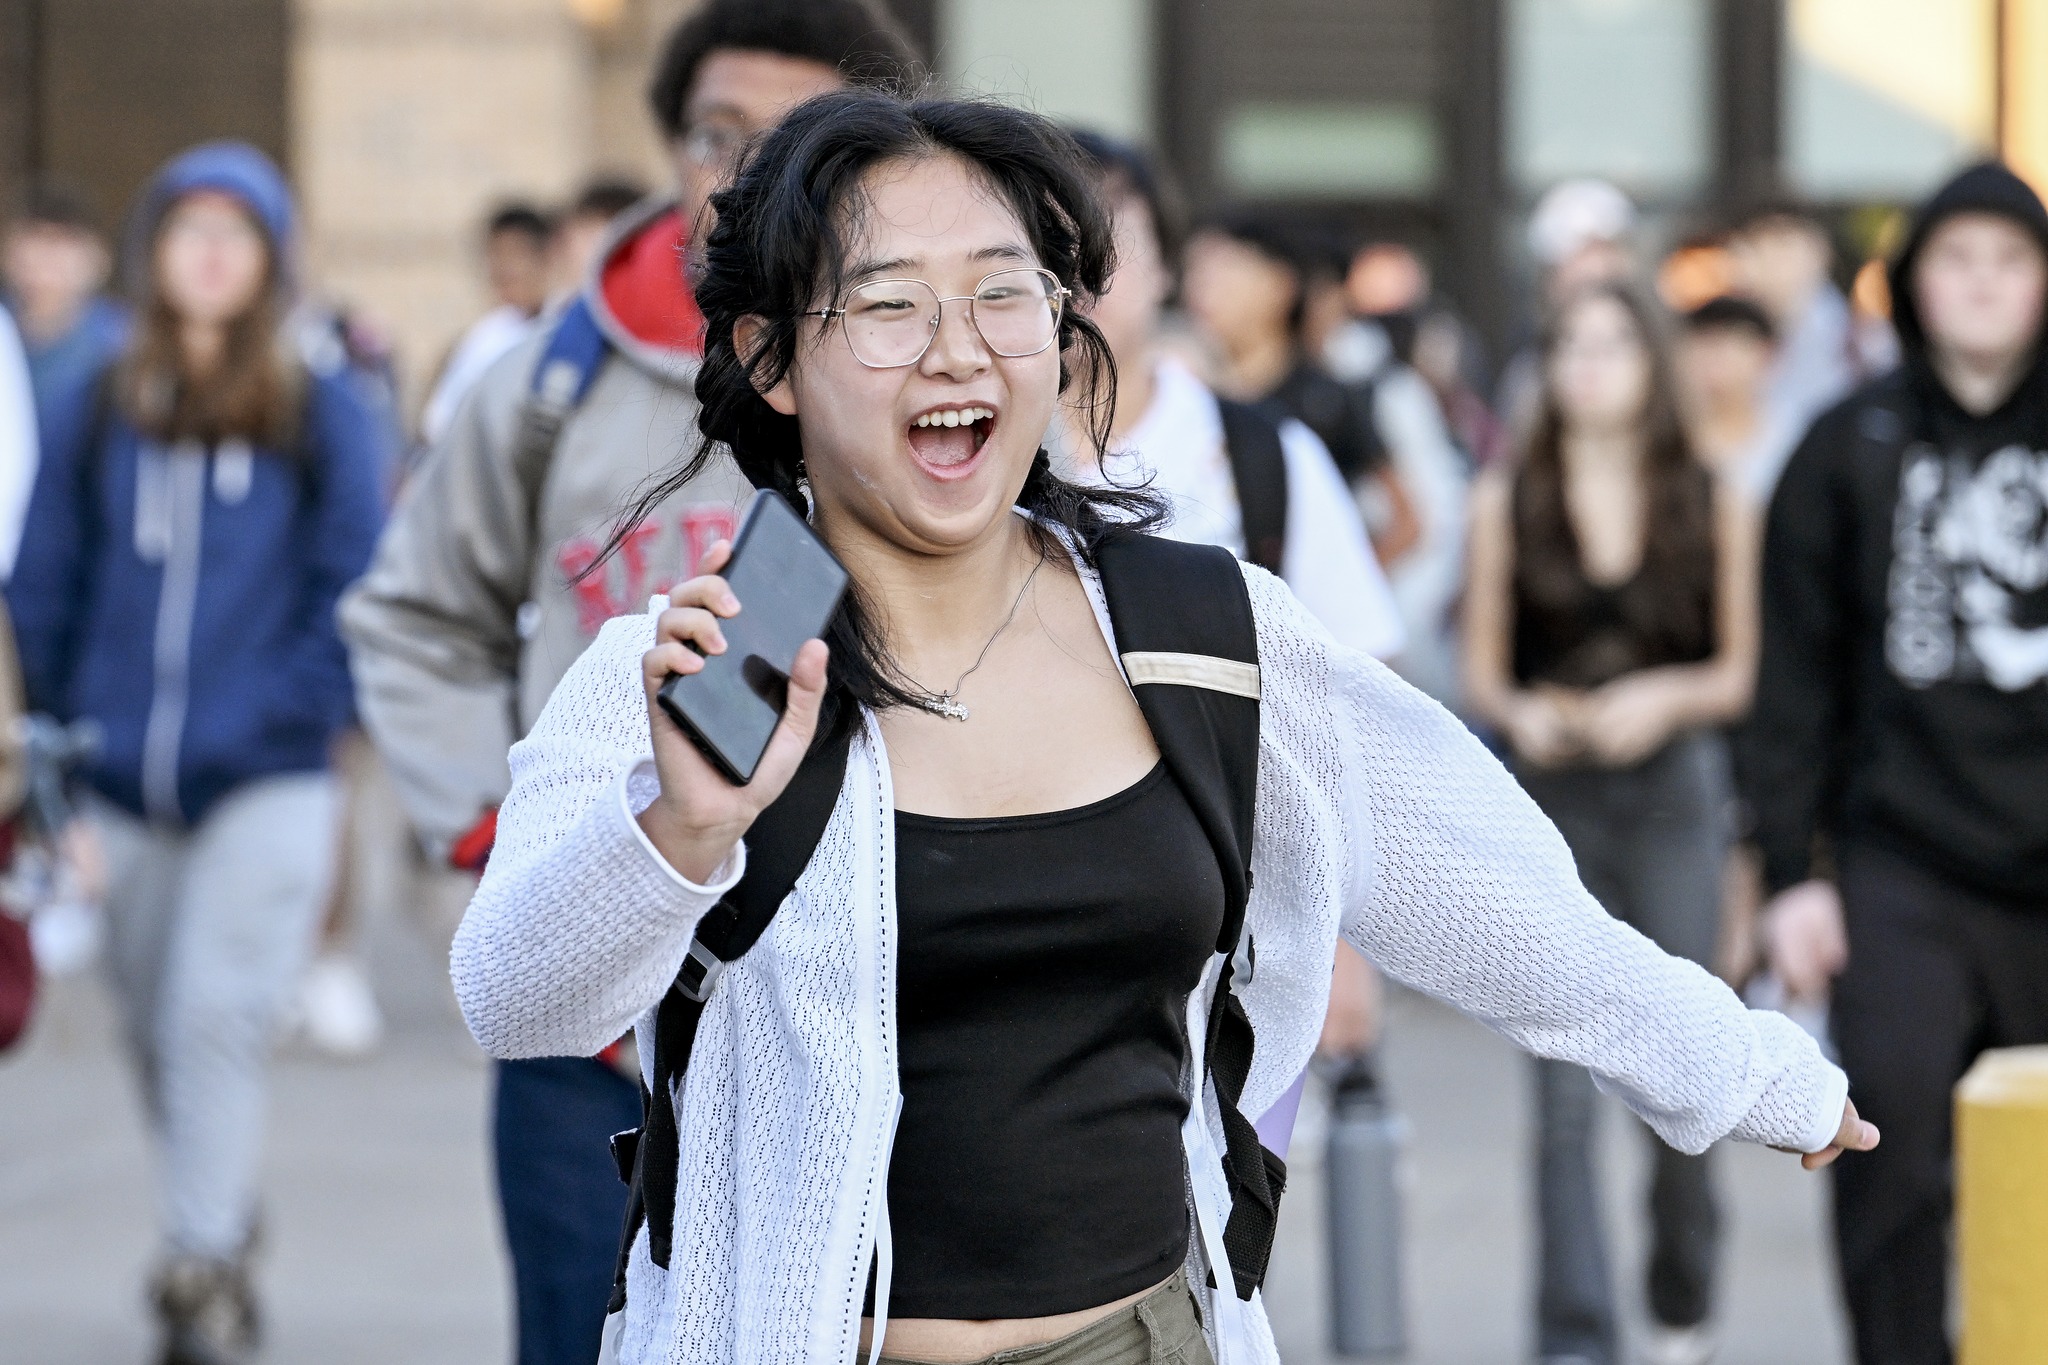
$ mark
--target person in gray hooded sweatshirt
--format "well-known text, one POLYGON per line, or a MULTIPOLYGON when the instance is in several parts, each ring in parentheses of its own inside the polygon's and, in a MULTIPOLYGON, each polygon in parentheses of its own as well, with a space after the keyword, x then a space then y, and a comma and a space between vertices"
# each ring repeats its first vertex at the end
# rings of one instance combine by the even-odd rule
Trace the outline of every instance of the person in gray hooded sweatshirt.
POLYGON ((1794 995, 1832 994, 1832 1031, 1860 1106, 1885 1131, 1884 1145, 1835 1179, 1839 1262, 1860 1365, 1944 1365, 1952 1356, 1946 1334, 1952 1087, 1982 1048, 2048 1042, 2048 363, 2041 347, 2048 294, 2048 214, 2032 190, 2003 166, 1990 162, 1964 171, 1929 199, 1892 271, 1893 299, 1904 364, 1821 416, 1788 463, 1772 502, 1765 544, 1761 666, 1743 767, 1769 891, 1763 930, 1775 970, 1794 995))
MULTIPOLYGON (((648 95, 677 174, 677 194, 655 197, 621 217, 579 295, 482 376, 405 491, 370 571, 342 608, 362 712, 422 842, 455 866, 480 871, 495 836, 497 807, 509 787, 508 749, 535 721, 556 683, 606 621, 690 576, 703 553, 731 531, 750 486, 722 459, 639 521, 604 567, 591 571, 633 492, 680 457, 694 433, 702 323, 685 274, 684 254, 707 226, 704 208, 751 138, 806 98, 856 80, 905 79, 916 60, 902 32, 869 0, 706 0, 669 37, 648 95)), ((552 1058, 498 1063, 494 1104, 495 1165, 518 1298, 518 1365, 586 1365, 597 1353, 626 1197, 605 1142, 640 1121, 639 1082, 629 1043, 600 1058, 552 1058)))

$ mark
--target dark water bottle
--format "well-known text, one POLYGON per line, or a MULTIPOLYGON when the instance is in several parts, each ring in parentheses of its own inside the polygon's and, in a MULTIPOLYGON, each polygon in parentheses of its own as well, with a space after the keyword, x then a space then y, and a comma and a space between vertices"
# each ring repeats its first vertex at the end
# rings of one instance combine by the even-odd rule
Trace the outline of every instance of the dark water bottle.
POLYGON ((1405 1124, 1391 1109, 1369 1056, 1346 1061, 1333 1080, 1325 1169, 1327 1195, 1332 1350, 1341 1356, 1385 1359, 1402 1355, 1406 1349, 1401 1266, 1402 1231, 1399 1172, 1405 1140, 1405 1124))

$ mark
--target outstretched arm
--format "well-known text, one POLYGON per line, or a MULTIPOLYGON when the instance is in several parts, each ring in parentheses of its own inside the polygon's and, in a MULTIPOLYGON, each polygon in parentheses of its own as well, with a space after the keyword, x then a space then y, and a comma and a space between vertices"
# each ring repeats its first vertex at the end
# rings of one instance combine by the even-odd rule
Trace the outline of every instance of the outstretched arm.
POLYGON ((1355 869, 1341 911, 1341 932, 1387 973, 1472 1015, 1531 1052, 1584 1065, 1673 1146, 1694 1153, 1727 1136, 1821 1154, 1842 1134, 1847 1081, 1788 1018, 1744 1008, 1726 986, 1692 963, 1673 958, 1605 912, 1582 886, 1563 840, 1507 772, 1454 717, 1375 662, 1326 643, 1274 579, 1248 572, 1259 617, 1267 740, 1336 811, 1346 848, 1331 854, 1355 869))

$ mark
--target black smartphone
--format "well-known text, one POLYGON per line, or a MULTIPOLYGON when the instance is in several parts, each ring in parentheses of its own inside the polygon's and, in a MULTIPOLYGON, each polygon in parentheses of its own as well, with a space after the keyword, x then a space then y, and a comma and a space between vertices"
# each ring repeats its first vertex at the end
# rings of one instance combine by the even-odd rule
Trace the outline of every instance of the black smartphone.
POLYGON ((788 676, 801 645, 822 635, 848 583, 848 572, 782 496, 765 490, 756 492, 743 514, 723 576, 742 607, 738 616, 719 621, 728 649, 722 654, 705 656, 705 667, 693 675, 670 674, 657 691, 659 706, 729 780, 743 786, 751 779, 784 709, 788 676))

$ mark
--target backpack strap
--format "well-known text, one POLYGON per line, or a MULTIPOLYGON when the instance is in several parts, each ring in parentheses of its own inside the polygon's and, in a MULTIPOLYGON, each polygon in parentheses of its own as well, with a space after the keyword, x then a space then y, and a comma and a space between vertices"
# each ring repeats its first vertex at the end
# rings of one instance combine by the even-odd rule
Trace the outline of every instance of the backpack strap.
POLYGON ((1253 1057, 1254 1031, 1232 984, 1251 888, 1259 735, 1259 680, 1256 625, 1238 561, 1224 549, 1126 533, 1110 536, 1098 548, 1097 561, 1123 666, 1161 755, 1216 850, 1225 886, 1225 917, 1215 948, 1224 957, 1207 1024, 1204 1059, 1219 1102, 1225 1138, 1224 1172, 1233 1203, 1222 1238, 1237 1294, 1247 1301, 1265 1278, 1285 1182, 1285 1161, 1265 1149, 1238 1106, 1253 1057))
POLYGON ((810 860, 838 803, 856 722, 850 717, 817 740, 783 793, 760 813, 745 837, 747 865, 739 882, 702 919, 677 976, 657 1008, 652 1066, 653 1088, 643 1095, 643 1126, 613 1138, 613 1155, 632 1190, 616 1268, 611 1312, 624 1306, 626 1264, 641 1221, 648 1225, 651 1259, 665 1269, 669 1263, 673 1233, 679 1151, 675 1103, 705 1005, 726 965, 741 958, 760 939, 810 860))
POLYGON ((553 323, 546 345, 536 364, 520 414, 513 452, 514 471, 526 502, 529 546, 537 540, 542 489, 557 441, 567 421, 588 394, 611 347, 586 296, 579 292, 553 323))
POLYGON ((1239 503, 1247 559, 1276 574, 1280 572, 1286 538, 1288 485, 1284 450, 1278 419, 1258 405, 1218 399, 1226 447, 1239 503))

